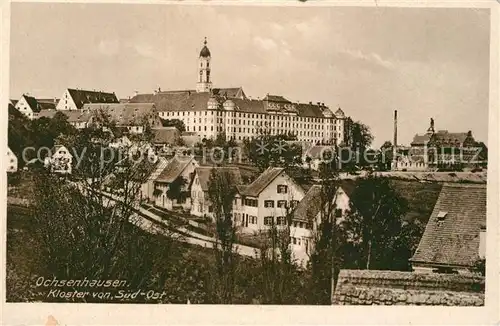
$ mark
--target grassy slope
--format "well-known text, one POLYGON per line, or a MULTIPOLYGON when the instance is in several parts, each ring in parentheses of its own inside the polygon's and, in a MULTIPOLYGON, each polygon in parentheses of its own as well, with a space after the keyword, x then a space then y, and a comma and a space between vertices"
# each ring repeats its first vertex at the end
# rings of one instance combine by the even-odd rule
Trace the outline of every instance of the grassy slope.
POLYGON ((442 183, 433 183, 429 182, 423 183, 415 181, 409 181, 393 179, 391 182, 397 192, 407 200, 409 205, 409 211, 406 217, 408 219, 417 219, 424 223, 427 223, 428 219, 431 214, 442 187, 442 183))

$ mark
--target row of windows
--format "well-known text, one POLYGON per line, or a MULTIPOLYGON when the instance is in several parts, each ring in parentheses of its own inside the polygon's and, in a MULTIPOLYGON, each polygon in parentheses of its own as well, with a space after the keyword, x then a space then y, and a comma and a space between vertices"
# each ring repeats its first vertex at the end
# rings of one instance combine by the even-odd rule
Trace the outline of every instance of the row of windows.
MULTIPOLYGON (((216 116, 220 117, 225 116, 252 119, 264 119, 284 121, 297 122, 323 123, 323 118, 302 117, 298 116, 273 115, 269 114, 261 114, 247 113, 235 112, 215 111, 211 111, 206 110, 202 111, 165 111, 160 113, 161 115, 169 117, 194 116, 216 116)), ((336 123, 340 125, 340 120, 335 119, 336 123)))
MULTIPOLYGON (((292 209, 295 208, 298 203, 298 201, 296 200, 291 200, 289 206, 287 200, 277 200, 276 203, 276 207, 280 208, 284 208, 291 207, 292 209)), ((274 208, 275 206, 275 201, 273 200, 265 200, 264 203, 264 207, 267 208, 274 208)))
MULTIPOLYGON (((269 226, 274 224, 279 225, 283 225, 283 226, 287 225, 286 217, 282 216, 275 217, 271 216, 265 216, 264 219, 264 225, 269 226)), ((305 222, 299 221, 292 221, 292 223, 290 226, 297 228, 309 229, 310 231, 312 228, 312 223, 305 222)))

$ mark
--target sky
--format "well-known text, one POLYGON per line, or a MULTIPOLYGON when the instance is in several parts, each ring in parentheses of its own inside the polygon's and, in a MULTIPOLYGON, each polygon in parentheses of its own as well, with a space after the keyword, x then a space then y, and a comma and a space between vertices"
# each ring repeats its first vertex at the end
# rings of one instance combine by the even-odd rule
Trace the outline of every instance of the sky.
POLYGON ((283 7, 122 4, 13 3, 11 13, 10 96, 16 100, 25 92, 41 98, 60 97, 67 87, 115 92, 120 99, 133 96, 134 92, 150 93, 154 90, 194 89, 197 81, 198 56, 205 36, 212 55, 211 76, 215 87, 242 87, 247 95, 253 98, 263 98, 267 93, 282 95, 291 101, 310 102, 323 102, 334 111, 339 107, 349 116, 368 125, 375 137, 374 146, 379 146, 386 140, 393 140, 393 110, 398 109, 398 143, 408 145, 416 133, 426 133, 431 116, 435 121, 435 129, 456 132, 471 130, 476 139, 487 143, 489 80, 489 61, 490 19, 489 10, 468 9, 353 7, 283 7))

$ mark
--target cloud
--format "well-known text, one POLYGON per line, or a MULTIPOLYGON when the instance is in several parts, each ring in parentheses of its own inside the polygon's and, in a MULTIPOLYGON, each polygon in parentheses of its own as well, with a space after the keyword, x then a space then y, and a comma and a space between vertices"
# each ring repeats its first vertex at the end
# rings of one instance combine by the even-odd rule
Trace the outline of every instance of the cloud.
POLYGON ((261 49, 267 51, 273 50, 277 48, 277 44, 276 43, 273 39, 272 39, 258 36, 254 37, 254 43, 261 49))
POLYGON ((101 54, 108 56, 112 56, 117 55, 120 49, 120 42, 117 40, 101 40, 98 45, 98 49, 101 54))
POLYGON ((152 46, 151 45, 143 44, 134 44, 133 47, 138 54, 144 57, 151 58, 156 58, 156 54, 152 46))
POLYGON ((342 50, 344 51, 340 51, 340 53, 349 57, 353 59, 361 61, 366 62, 389 69, 393 69, 395 65, 391 62, 382 58, 376 53, 370 52, 372 53, 365 53, 359 50, 355 51, 351 50, 342 50))

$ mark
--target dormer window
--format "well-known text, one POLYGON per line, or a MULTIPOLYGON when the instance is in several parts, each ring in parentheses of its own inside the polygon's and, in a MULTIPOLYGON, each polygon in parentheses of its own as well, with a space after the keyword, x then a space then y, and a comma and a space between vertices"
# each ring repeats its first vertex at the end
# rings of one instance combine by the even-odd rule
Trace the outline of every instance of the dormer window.
POLYGON ((448 213, 449 212, 443 211, 439 211, 439 212, 437 216, 438 221, 443 221, 446 217, 448 213))

